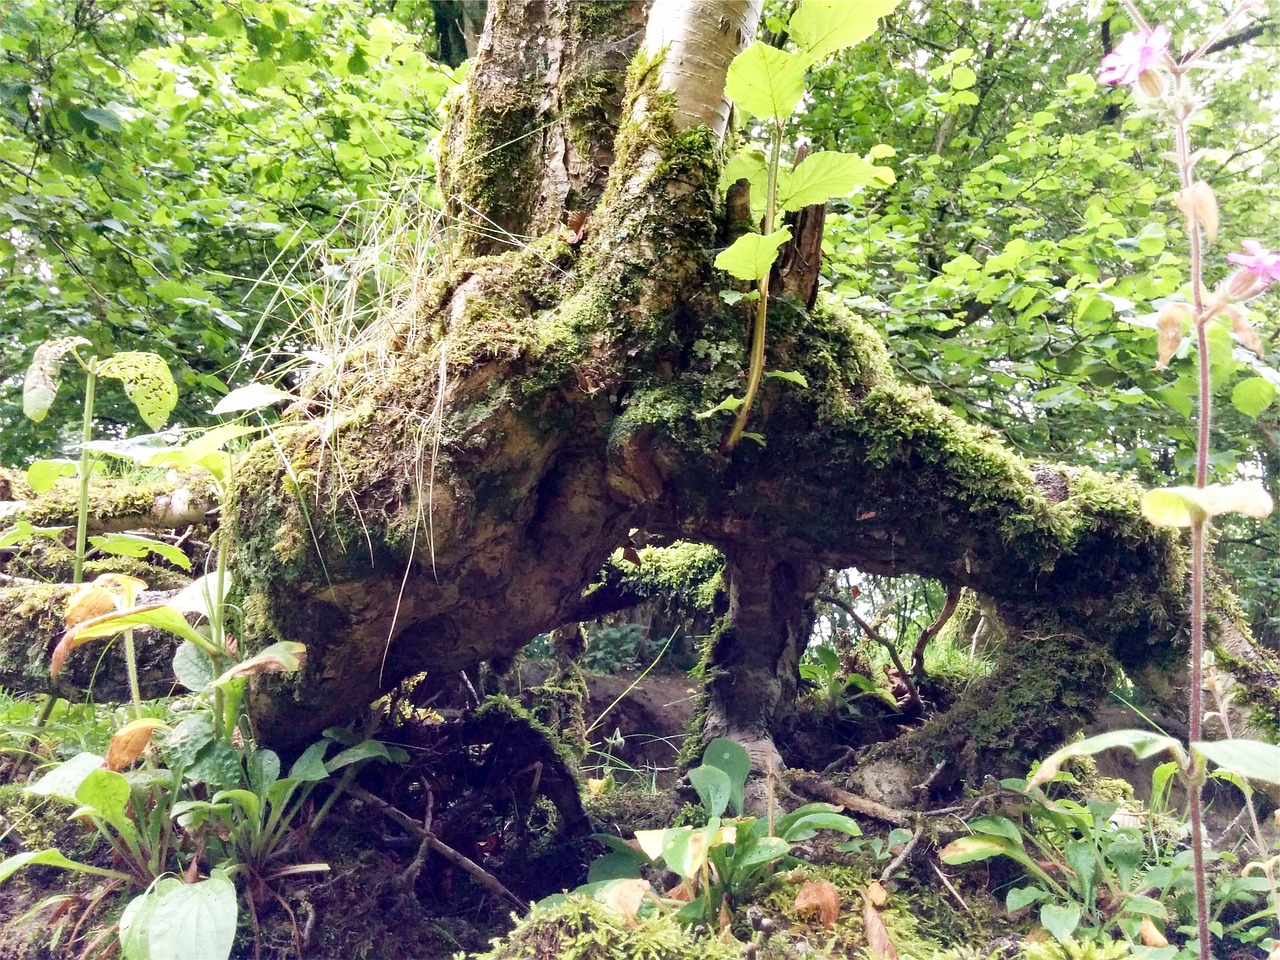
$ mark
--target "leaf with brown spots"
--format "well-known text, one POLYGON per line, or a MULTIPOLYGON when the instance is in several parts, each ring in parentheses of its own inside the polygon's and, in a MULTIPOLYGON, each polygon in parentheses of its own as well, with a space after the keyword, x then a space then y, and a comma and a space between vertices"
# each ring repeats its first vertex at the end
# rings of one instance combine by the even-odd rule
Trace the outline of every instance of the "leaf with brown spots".
POLYGON ((254 656, 232 667, 212 682, 211 687, 222 687, 234 679, 251 677, 266 673, 285 673, 298 671, 304 663, 306 648, 304 644, 293 641, 281 641, 270 645, 254 656))
POLYGON ((823 881, 806 881, 798 892, 792 910, 797 915, 817 914, 825 929, 830 929, 839 917, 840 906, 838 890, 831 882, 823 881))
POLYGON ((81 584, 67 600, 64 615, 65 626, 69 629, 87 620, 116 611, 116 602, 112 592, 96 584, 81 584))

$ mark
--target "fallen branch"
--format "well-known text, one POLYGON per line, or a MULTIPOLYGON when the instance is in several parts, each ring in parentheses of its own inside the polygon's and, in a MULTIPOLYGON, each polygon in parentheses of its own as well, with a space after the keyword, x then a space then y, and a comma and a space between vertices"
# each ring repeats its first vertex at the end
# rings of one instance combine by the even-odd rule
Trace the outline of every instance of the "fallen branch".
POLYGON ((396 823, 413 836, 427 844, 429 848, 465 871, 489 891, 512 904, 522 913, 527 912, 530 905, 509 890, 495 877, 473 861, 446 844, 402 811, 359 785, 352 784, 348 789, 350 794, 380 810, 386 817, 396 823))
POLYGON ((804 790, 812 796, 843 807, 853 812, 897 826, 906 825, 914 816, 913 812, 893 808, 850 793, 815 777, 803 777, 794 781, 794 785, 804 790))
POLYGON ((837 606, 850 616, 868 637, 885 647, 907 691, 908 696, 919 716, 925 716, 924 704, 894 645, 882 636, 858 614, 851 604, 839 597, 829 594, 819 594, 817 599, 837 606))

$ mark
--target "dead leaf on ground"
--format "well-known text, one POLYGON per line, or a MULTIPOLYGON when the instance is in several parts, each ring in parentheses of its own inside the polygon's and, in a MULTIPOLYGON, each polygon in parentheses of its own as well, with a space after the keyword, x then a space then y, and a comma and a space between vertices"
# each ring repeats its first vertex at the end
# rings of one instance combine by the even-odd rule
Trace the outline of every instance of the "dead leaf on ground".
POLYGON ((866 896, 877 909, 882 908, 887 904, 888 898, 888 892, 879 881, 873 881, 868 886, 866 890, 866 896))
MULTIPOLYGON (((885 923, 869 891, 862 891, 863 904, 862 917, 868 949, 877 960, 898 960, 898 953, 885 923)), ((877 882, 871 886, 881 886, 877 882)))
POLYGON ((621 915, 626 926, 631 927, 637 922, 638 910, 651 888, 648 880, 638 879, 623 879, 612 884, 599 896, 603 902, 621 915))
POLYGON ((830 929, 839 917, 840 906, 838 890, 831 882, 823 881, 806 881, 798 892, 791 912, 801 915, 817 913, 825 929, 830 929))

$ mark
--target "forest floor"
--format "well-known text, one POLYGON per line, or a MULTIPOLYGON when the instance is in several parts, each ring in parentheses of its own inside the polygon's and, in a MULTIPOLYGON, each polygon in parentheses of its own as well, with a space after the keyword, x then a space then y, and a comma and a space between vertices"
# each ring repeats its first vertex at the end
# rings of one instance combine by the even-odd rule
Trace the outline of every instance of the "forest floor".
MULTIPOLYGON (((329 863, 328 873, 279 880, 260 894, 255 925, 242 908, 237 958, 260 960, 430 960, 493 953, 494 958, 665 958, 871 956, 874 929, 883 928, 899 957, 935 956, 1012 958, 1023 935, 1047 939, 1027 910, 1006 911, 1003 898, 1019 874, 1004 858, 942 870, 935 850, 892 868, 887 824, 862 820, 866 841, 856 853, 837 849, 847 838, 830 833, 794 846, 792 860, 723 917, 719 937, 703 928, 698 941, 669 921, 625 919, 597 905, 552 908, 550 926, 522 926, 496 950, 490 941, 510 936, 518 914, 515 904, 435 852, 424 856, 418 840, 357 795, 340 802, 305 859, 329 863), (881 878, 889 898, 882 912, 866 895, 881 878), (829 883, 838 899, 803 906, 829 883)), ((363 771, 356 786, 420 821, 518 900, 529 904, 584 883, 589 863, 605 851, 592 832, 629 838, 635 831, 695 822, 697 797, 676 775, 677 757, 695 705, 695 688, 686 675, 590 674, 586 789, 581 799, 590 826, 567 834, 549 766, 523 759, 519 744, 507 752, 432 739, 454 709, 434 703, 434 724, 383 733, 389 743, 402 736, 414 759, 403 769, 383 765, 363 771)), ((111 898, 102 882, 46 867, 30 867, 0 885, 0 960, 42 960, 115 955, 110 936, 92 941, 118 917, 124 898, 111 898)), ((1 785, 0 857, 48 844, 108 866, 111 856, 80 825, 55 819, 12 782, 1 785)), ((1051 960, 1135 957, 1127 951, 1066 953, 1049 942, 1038 956, 1051 960)), ((1099 770, 1140 785, 1151 783, 1151 764, 1099 770)), ((546 667, 531 666, 516 689, 544 682, 546 667)), ((1221 830, 1235 813, 1223 802, 1214 811, 1214 826, 1221 830)), ((1266 956, 1255 948, 1221 952, 1221 960, 1266 956)), ((820 740, 812 728, 795 743, 820 740)), ((1122 715, 1105 719, 1112 725, 1128 723, 1122 715)), ((664 890, 673 876, 653 879, 664 890)))

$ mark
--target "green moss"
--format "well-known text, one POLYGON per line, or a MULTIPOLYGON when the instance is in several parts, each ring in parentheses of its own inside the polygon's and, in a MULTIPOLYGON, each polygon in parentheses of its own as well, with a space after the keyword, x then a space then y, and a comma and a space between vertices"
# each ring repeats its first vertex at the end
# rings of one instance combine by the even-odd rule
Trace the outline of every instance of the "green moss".
POLYGON ((655 913, 629 925, 619 913, 597 902, 584 898, 573 897, 545 906, 535 907, 506 938, 493 941, 493 949, 475 960, 542 960, 553 957, 559 960, 742 960, 742 945, 707 936, 695 937, 669 914, 655 913))

